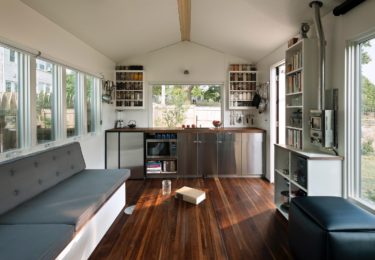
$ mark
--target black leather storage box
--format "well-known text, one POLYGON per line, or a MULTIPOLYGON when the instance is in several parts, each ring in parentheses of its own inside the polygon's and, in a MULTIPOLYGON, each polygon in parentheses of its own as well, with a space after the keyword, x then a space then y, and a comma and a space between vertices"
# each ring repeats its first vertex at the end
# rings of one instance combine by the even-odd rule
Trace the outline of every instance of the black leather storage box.
POLYGON ((299 197, 292 199, 289 215, 289 240, 290 246, 293 256, 297 259, 312 259, 316 260, 325 259, 338 259, 342 260, 349 259, 375 259, 375 216, 344 199, 340 197, 332 197, 312 196, 310 197, 299 197))

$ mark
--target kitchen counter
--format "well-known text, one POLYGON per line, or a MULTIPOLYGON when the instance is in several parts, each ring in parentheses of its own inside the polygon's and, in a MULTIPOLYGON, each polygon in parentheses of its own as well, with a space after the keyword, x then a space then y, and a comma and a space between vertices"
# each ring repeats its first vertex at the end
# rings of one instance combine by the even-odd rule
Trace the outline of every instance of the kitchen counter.
POLYGON ((177 133, 205 133, 226 132, 249 133, 263 133, 267 132, 264 129, 252 127, 236 128, 230 127, 208 128, 184 128, 186 129, 180 128, 132 128, 126 127, 124 128, 115 128, 106 130, 106 132, 133 132, 156 133, 172 133, 170 132, 177 133))

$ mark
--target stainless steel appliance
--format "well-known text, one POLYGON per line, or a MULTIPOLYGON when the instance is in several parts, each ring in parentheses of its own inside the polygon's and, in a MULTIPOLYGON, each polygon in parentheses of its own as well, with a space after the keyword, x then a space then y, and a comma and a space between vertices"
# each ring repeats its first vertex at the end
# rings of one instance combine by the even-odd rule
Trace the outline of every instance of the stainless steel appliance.
POLYGON ((177 140, 175 139, 146 139, 146 158, 172 158, 177 156, 177 140))
POLYGON ((312 144, 318 145, 329 148, 334 146, 334 124, 335 110, 310 110, 310 140, 312 144))

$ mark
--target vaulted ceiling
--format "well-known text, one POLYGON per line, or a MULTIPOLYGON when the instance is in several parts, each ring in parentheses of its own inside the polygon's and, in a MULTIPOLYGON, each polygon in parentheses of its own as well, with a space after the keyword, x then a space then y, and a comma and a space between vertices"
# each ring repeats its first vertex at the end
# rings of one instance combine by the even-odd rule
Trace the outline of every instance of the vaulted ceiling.
MULTIPOLYGON (((37 0, 20 0, 114 61, 119 62, 133 56, 145 53, 174 44, 181 41, 178 0, 37 0)), ((190 41, 223 52, 244 58, 250 61, 256 62, 285 42, 289 38, 297 33, 301 22, 306 21, 312 21, 312 10, 308 5, 311 0, 191 0, 191 24, 190 41)), ((325 0, 322 12, 324 14, 330 11, 335 6, 343 2, 343 0, 325 0)))

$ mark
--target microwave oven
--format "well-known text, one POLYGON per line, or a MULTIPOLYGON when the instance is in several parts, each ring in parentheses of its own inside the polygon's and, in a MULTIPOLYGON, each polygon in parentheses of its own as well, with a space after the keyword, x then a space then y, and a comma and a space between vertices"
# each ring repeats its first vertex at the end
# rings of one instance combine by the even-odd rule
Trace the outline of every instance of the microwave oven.
POLYGON ((146 158, 173 158, 177 156, 177 140, 175 139, 146 139, 146 158))

